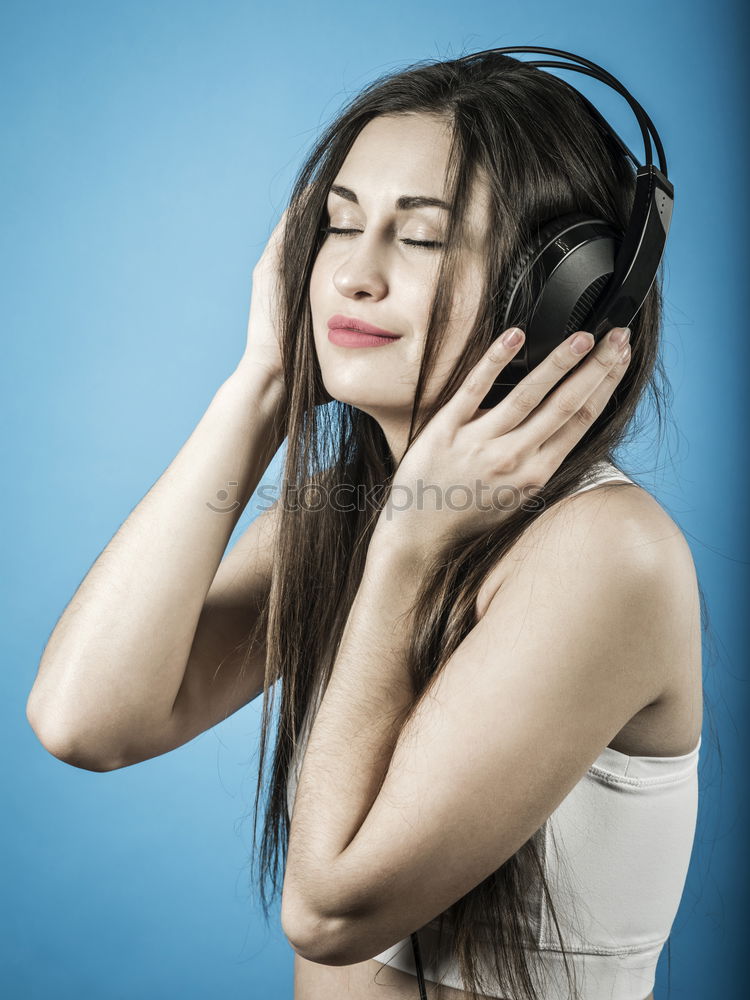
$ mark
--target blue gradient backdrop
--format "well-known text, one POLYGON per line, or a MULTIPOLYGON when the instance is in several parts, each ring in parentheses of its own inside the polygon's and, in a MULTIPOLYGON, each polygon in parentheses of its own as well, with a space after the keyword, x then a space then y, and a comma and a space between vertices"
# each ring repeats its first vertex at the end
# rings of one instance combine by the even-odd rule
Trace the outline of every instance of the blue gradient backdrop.
MULTIPOLYGON (((748 364, 747 329, 740 307, 746 284, 746 69, 746 17, 739 2, 497 2, 430 0, 367 3, 109 2, 3 2, 0 6, 2 241, 3 610, 1 696, 3 755, 1 994, 12 999, 291 998, 293 954, 277 920, 268 931, 248 888, 248 857, 260 705, 255 703, 175 752, 118 772, 98 774, 64 765, 41 748, 25 717, 25 701, 49 633, 93 560, 178 451, 244 350, 251 270, 284 205, 293 174, 320 128, 351 95, 376 76, 421 58, 442 58, 492 46, 527 44, 570 49, 605 65, 641 99, 663 136, 677 199, 666 265, 665 361, 674 390, 673 421, 661 450, 640 439, 622 459, 680 524, 690 542, 711 612, 715 649, 706 651, 706 688, 712 712, 706 719, 698 834, 688 881, 671 940, 671 994, 673 998, 738 997, 745 924, 747 798, 742 798, 746 699, 746 414, 741 395, 748 364), (711 719, 721 740, 722 768, 711 719)), ((562 74, 597 103, 637 154, 641 149, 635 123, 621 98, 585 77, 562 74)), ((658 968, 656 1000, 667 997, 667 949, 658 968)), ((251 502, 232 541, 258 510, 251 502)), ((278 476, 278 456, 265 481, 278 476)))

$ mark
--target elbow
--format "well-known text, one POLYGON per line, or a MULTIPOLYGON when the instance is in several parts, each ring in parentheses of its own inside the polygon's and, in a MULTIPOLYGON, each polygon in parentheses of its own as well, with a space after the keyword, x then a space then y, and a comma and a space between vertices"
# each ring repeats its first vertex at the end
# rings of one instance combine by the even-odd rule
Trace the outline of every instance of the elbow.
POLYGON ((374 956, 370 946, 363 947, 357 935, 353 935, 351 925, 333 922, 327 919, 324 923, 298 930, 293 937, 286 935, 294 951, 308 961, 323 965, 339 967, 358 964, 374 956))
POLYGON ((288 928, 282 924, 285 935, 294 951, 306 960, 318 964, 330 966, 341 966, 353 964, 349 949, 342 940, 339 926, 327 918, 309 920, 303 924, 296 924, 288 928))
POLYGON ((282 892, 280 917, 282 930, 294 951, 308 960, 316 961, 309 952, 310 945, 315 939, 313 928, 314 923, 305 905, 292 892, 285 882, 282 892))
POLYGON ((330 966, 345 966, 363 960, 353 956, 352 918, 329 916, 315 912, 300 901, 294 900, 291 893, 284 889, 282 893, 281 910, 281 921, 282 929, 293 950, 307 961, 330 966))
POLYGON ((108 758, 94 752, 82 741, 75 738, 74 734, 57 720, 51 720, 42 716, 32 692, 27 701, 26 708, 27 721, 43 748, 51 755, 62 762, 78 768, 95 772, 104 772, 114 770, 124 766, 125 762, 118 759, 108 758))
POLYGON ((337 934, 337 920, 315 912, 285 885, 282 891, 281 910, 281 924, 283 932, 295 952, 308 961, 326 965, 343 964, 331 960, 335 957, 337 934))

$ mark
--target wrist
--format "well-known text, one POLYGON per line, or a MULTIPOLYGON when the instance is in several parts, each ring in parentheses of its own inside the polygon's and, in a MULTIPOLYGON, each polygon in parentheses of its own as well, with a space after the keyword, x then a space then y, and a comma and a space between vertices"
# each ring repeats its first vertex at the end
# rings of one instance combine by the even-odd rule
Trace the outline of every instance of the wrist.
POLYGON ((221 392, 239 395, 243 400, 248 412, 267 427, 269 442, 274 452, 282 443, 286 435, 287 405, 287 393, 282 379, 263 366, 256 363, 242 360, 220 387, 221 392))
POLYGON ((264 364, 262 360, 245 352, 240 359, 229 378, 236 382, 246 384, 269 394, 286 395, 286 386, 284 382, 284 374, 269 364, 264 364))
POLYGON ((425 567, 431 558, 432 552, 421 547, 416 540, 405 535, 396 524, 384 521, 381 517, 378 521, 368 549, 368 561, 378 567, 385 573, 393 573, 408 580, 422 577, 425 567))
POLYGON ((394 627, 408 634, 412 628, 414 611, 424 584, 424 562, 415 557, 414 552, 392 544, 384 539, 373 537, 368 548, 363 574, 355 599, 353 608, 365 607, 368 618, 374 616, 390 623, 394 627))

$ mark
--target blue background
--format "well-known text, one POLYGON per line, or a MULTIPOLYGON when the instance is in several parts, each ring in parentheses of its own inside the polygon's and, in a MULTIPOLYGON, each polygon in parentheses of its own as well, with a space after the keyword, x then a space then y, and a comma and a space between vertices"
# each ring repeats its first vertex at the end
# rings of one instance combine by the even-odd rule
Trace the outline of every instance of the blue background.
MULTIPOLYGON (((705 719, 698 832, 689 877, 672 936, 671 995, 676 998, 739 997, 746 893, 744 759, 747 566, 745 409, 740 396, 748 362, 746 317, 739 311, 748 268, 741 227, 747 227, 746 176, 746 17, 739 2, 491 2, 442 0, 249 4, 224 2, 4 2, 0 8, 0 109, 3 123, 2 358, 4 583, 0 706, 3 749, 1 992, 11 998, 291 998, 293 954, 277 920, 268 932, 248 888, 248 858, 260 705, 256 702, 178 751, 120 771, 98 774, 67 766, 44 751, 25 719, 25 704, 45 642, 74 590, 113 534, 176 454, 244 350, 252 268, 285 204, 293 174, 325 121, 370 79, 420 58, 444 58, 492 46, 527 44, 569 49, 604 65, 640 98, 661 132, 677 197, 666 262, 665 361, 674 391, 673 422, 661 449, 650 445, 649 422, 623 461, 684 529, 708 598, 717 649, 706 651, 706 688, 714 713, 705 719), (710 718, 720 733, 722 767, 710 718)), ((623 100, 602 85, 571 73, 562 75, 592 98, 639 156, 639 133, 623 100)), ((667 949, 658 968, 656 999, 666 997, 667 949)), ((258 509, 251 503, 235 531, 233 541, 258 509)), ((278 456, 265 481, 278 475, 278 456)))

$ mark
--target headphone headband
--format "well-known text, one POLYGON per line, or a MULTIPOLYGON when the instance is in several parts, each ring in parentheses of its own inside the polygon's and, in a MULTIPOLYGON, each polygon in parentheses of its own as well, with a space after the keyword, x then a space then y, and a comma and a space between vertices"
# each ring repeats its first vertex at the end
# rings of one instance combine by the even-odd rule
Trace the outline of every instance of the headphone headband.
MULTIPOLYGON (((547 61, 528 61, 528 65, 536 67, 556 67, 582 73, 599 80, 618 92, 626 99, 639 123, 644 143, 646 165, 652 163, 652 153, 649 132, 653 135, 662 174, 667 177, 667 167, 663 147, 657 131, 646 112, 619 80, 601 67, 589 60, 566 51, 549 48, 537 48, 521 46, 486 49, 457 58, 454 62, 469 61, 479 56, 495 53, 503 54, 517 52, 546 54, 573 60, 582 64, 577 66, 564 63, 547 61)), ((594 112, 594 116, 636 166, 641 166, 612 127, 584 96, 576 88, 572 88, 584 100, 589 108, 594 112)), ((571 87, 565 81, 560 81, 571 87)))

